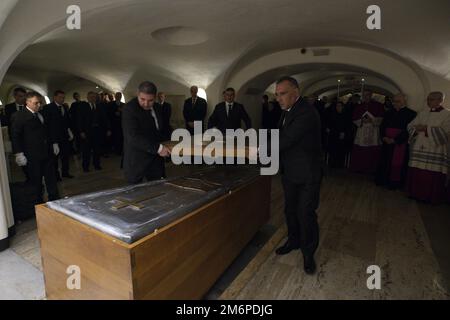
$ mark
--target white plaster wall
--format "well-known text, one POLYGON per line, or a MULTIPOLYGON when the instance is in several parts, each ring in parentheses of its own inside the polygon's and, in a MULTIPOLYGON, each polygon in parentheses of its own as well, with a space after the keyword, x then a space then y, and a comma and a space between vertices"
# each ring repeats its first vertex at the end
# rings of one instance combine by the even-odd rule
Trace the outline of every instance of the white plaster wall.
MULTIPOLYGON (((443 92, 446 96, 446 98, 444 102, 444 106, 449 109, 450 109, 450 81, 446 79, 443 78, 443 77, 429 71, 424 71, 424 73, 429 83, 430 92, 433 91, 439 91, 443 92)), ((419 110, 423 109, 426 105, 426 95, 423 100, 418 103, 416 108, 419 110)))

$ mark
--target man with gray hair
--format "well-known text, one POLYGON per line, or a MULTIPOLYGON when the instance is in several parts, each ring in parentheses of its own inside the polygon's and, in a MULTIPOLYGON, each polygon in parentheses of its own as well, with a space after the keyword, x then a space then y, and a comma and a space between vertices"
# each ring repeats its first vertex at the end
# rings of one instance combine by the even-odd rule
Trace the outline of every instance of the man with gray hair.
POLYGON ((148 181, 161 179, 165 177, 165 165, 164 158, 170 156, 170 150, 165 146, 160 143, 163 141, 164 123, 163 116, 160 109, 155 107, 157 88, 152 82, 146 81, 139 85, 137 97, 133 99, 124 107, 122 117, 122 124, 124 136, 124 160, 123 164, 125 176, 127 180, 130 184, 136 184, 142 182, 144 178, 148 181))
POLYGON ((199 121, 203 122, 206 116, 207 110, 207 104, 206 100, 198 96, 198 87, 193 85, 190 89, 191 97, 185 101, 183 109, 183 114, 185 121, 186 125, 186 129, 188 129, 192 136, 194 133, 194 122, 199 121))
POLYGON ((410 197, 418 200, 436 204, 444 202, 446 195, 446 183, 448 185, 450 156, 450 110, 443 107, 444 96, 442 92, 431 92, 427 98, 428 108, 420 112, 418 115, 408 126, 411 148, 411 154, 409 162, 409 169, 407 179, 407 191, 410 197))
POLYGON ((396 189, 403 186, 406 176, 409 155, 408 134, 407 125, 415 118, 418 113, 407 107, 407 100, 405 94, 399 93, 393 97, 393 108, 388 110, 380 126, 380 136, 383 142, 379 164, 377 169, 376 180, 377 185, 385 186, 391 189, 396 189))

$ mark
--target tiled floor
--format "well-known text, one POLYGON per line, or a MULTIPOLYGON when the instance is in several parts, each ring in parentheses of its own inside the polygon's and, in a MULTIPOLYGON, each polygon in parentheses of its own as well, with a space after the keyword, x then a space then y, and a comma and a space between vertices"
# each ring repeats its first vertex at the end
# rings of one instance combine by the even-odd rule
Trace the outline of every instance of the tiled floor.
POLYGON ((318 212, 321 229, 321 241, 316 257, 318 272, 312 276, 306 276, 302 269, 303 262, 300 252, 296 251, 284 256, 274 255, 274 249, 286 240, 280 241, 269 250, 262 250, 260 255, 254 258, 261 262, 257 268, 253 267, 250 277, 244 281, 238 278, 225 291, 222 298, 229 299, 450 299, 447 287, 448 279, 444 278, 429 239, 429 235, 422 220, 419 208, 432 213, 437 209, 450 211, 450 206, 433 207, 429 206, 425 207, 409 199, 401 192, 388 191, 377 187, 367 177, 355 176, 344 173, 336 173, 325 178, 321 194, 321 205, 318 212), (372 265, 379 266, 381 271, 381 290, 368 290, 367 283, 369 276, 366 269, 372 265))
POLYGON ((35 267, 18 254, 9 249, 0 253, 0 300, 37 300, 45 298, 45 293, 44 282, 42 272, 35 267))

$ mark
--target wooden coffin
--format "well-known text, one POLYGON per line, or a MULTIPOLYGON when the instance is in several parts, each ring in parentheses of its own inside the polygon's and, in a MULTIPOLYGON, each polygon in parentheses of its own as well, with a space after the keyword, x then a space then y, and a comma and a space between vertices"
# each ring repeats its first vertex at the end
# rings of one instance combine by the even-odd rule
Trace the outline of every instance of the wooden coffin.
POLYGON ((252 238, 258 230, 269 219, 270 177, 256 176, 255 178, 209 202, 165 226, 132 243, 127 243, 51 208, 47 205, 40 205, 36 207, 37 220, 47 298, 52 299, 201 299, 252 238), (69 289, 67 285, 69 277, 74 276, 69 266, 78 266, 80 271, 80 289, 69 289))

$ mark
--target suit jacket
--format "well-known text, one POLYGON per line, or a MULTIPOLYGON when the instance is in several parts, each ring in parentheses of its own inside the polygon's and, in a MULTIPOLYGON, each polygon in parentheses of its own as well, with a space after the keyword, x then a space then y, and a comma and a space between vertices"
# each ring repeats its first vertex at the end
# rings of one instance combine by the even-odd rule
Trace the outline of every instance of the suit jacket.
POLYGON ((278 128, 278 125, 281 114, 281 109, 278 104, 272 101, 262 105, 262 129, 274 129, 278 128), (270 106, 272 106, 272 108, 270 111, 270 106))
MULTIPOLYGON (((13 103, 6 105, 5 104, 4 110, 5 114, 4 115, 4 119, 5 123, 2 123, 2 126, 6 126, 11 127, 11 121, 12 115, 18 111, 16 105, 15 101, 14 103, 13 103)), ((11 132, 10 128, 9 131, 11 132)), ((25 105, 24 108, 25 110, 25 105)))
POLYGON ((161 115, 162 113, 163 128, 162 133, 163 131, 164 140, 170 140, 172 131, 173 131, 170 122, 172 107, 170 103, 165 102, 162 104, 158 104, 157 106, 160 110, 161 115))
POLYGON ((47 121, 44 116, 44 124, 27 109, 23 111, 20 111, 13 114, 12 119, 11 137, 13 152, 16 153, 22 153, 22 151, 29 161, 39 161, 47 159, 52 153, 51 145, 55 143, 56 137, 51 136, 50 130, 47 125, 47 121))
POLYGON ((122 118, 122 114, 123 108, 125 104, 121 102, 120 102, 119 106, 115 101, 111 101, 113 102, 109 102, 106 106, 107 108, 107 112, 110 124, 112 129, 115 130, 120 130, 121 126, 122 118))
POLYGON ((79 110, 77 110, 78 124, 78 132, 87 134, 88 135, 93 133, 93 129, 96 128, 102 132, 105 132, 110 129, 110 125, 106 110, 105 105, 100 103, 96 103, 96 109, 92 111, 90 104, 87 102, 82 102, 79 106, 79 110))
MULTIPOLYGON (((124 160, 123 164, 125 176, 130 183, 135 183, 139 181, 147 175, 152 173, 156 176, 164 176, 164 159, 158 155, 158 151, 160 144, 163 140, 162 131, 157 129, 154 119, 149 111, 144 110, 139 104, 137 98, 133 98, 124 108, 122 116, 122 123, 124 138, 124 160)), ((159 128, 163 129, 163 117, 160 110, 155 103, 155 111, 159 128)))
POLYGON ((188 122, 201 121, 203 122, 206 116, 207 110, 207 103, 205 99, 198 97, 197 96, 196 102, 194 106, 192 104, 192 98, 186 99, 184 105, 183 110, 184 120, 185 118, 186 128, 192 133, 193 133, 193 129, 188 126, 188 122))
POLYGON ((309 105, 305 100, 299 99, 288 113, 286 110, 281 117, 279 126, 280 130, 280 137, 279 144, 281 173, 287 179, 295 183, 300 184, 318 183, 321 180, 323 168, 323 161, 321 141, 321 120, 318 112, 314 107, 309 105))
POLYGON ((64 115, 63 116, 59 106, 54 102, 44 106, 42 114, 43 114, 46 120, 47 124, 52 136, 56 137, 57 143, 66 143, 69 141, 69 137, 68 130, 71 126, 69 113, 69 109, 63 105, 62 107, 64 111, 64 115))
POLYGON ((214 127, 218 128, 221 132, 225 134, 226 129, 237 129, 241 128, 241 121, 244 121, 247 129, 251 128, 251 121, 243 105, 236 102, 234 102, 233 106, 229 115, 227 113, 226 103, 222 102, 217 105, 209 119, 208 124, 208 128, 212 128, 214 127))
POLYGON ((71 126, 71 128, 74 133, 78 133, 78 115, 77 115, 81 105, 83 104, 83 101, 76 101, 72 103, 70 108, 69 110, 69 114, 71 126))

